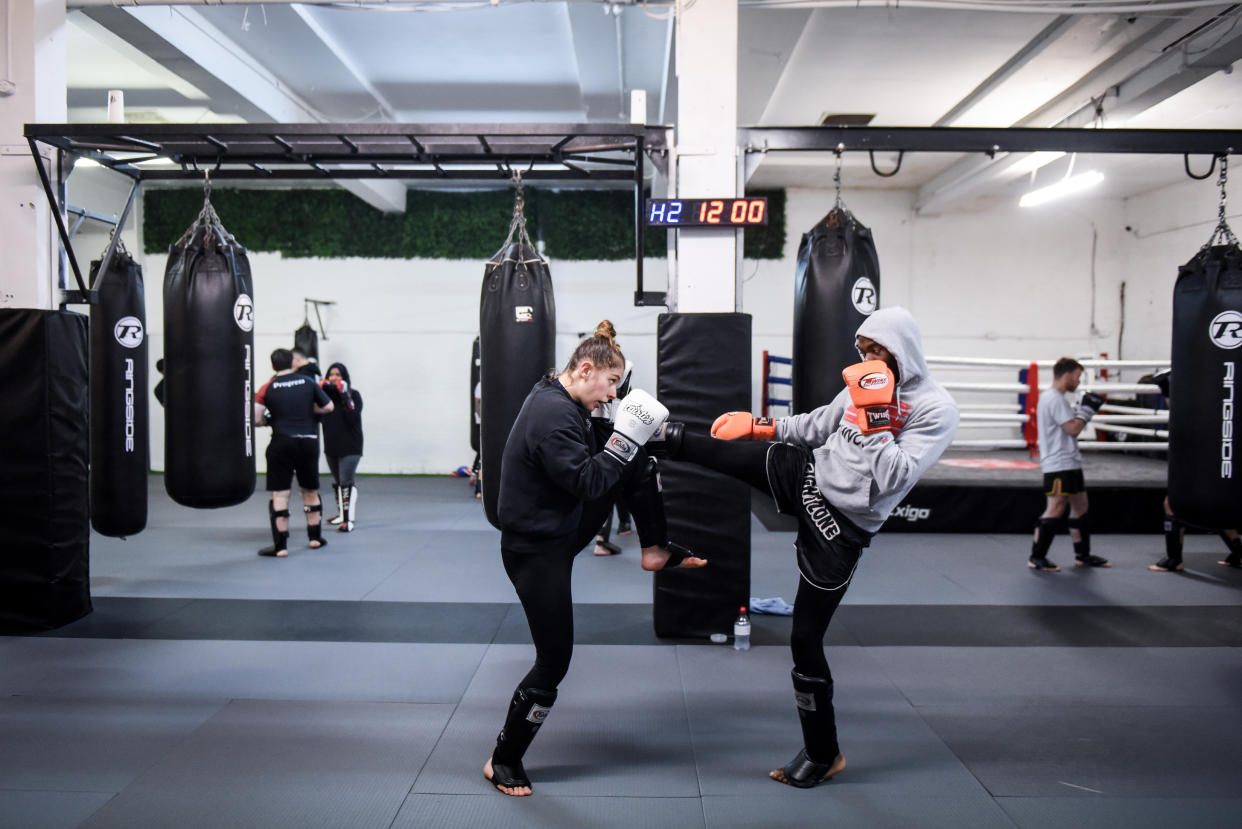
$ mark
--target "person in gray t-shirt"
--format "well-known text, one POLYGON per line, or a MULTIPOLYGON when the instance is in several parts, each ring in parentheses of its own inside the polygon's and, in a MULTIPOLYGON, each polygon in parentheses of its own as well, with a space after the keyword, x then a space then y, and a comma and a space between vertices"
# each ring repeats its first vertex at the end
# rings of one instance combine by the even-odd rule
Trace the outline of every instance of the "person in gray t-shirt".
POLYGON ((1075 410, 1068 401, 1065 395, 1078 389, 1084 368, 1080 363, 1070 357, 1063 357, 1054 364, 1052 385, 1040 395, 1036 413, 1041 467, 1044 474, 1045 510, 1037 522, 1028 566, 1038 571, 1058 573, 1060 568, 1047 558, 1047 553, 1068 506, 1069 514, 1067 523, 1074 546, 1076 566, 1109 567, 1109 562, 1102 557, 1091 555, 1087 515, 1088 503, 1082 470, 1082 458, 1076 439, 1104 402, 1101 396, 1087 392, 1075 410))

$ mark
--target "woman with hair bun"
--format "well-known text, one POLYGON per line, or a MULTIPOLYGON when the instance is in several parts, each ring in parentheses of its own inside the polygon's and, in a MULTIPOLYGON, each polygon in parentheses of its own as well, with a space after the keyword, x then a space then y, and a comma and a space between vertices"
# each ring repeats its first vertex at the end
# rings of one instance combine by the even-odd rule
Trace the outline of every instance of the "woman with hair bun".
POLYGON ((523 606, 536 650, 535 664, 517 685, 494 750, 484 767, 484 776, 502 793, 513 796, 531 795, 531 784, 521 760, 556 699, 558 685, 568 671, 573 645, 571 574, 574 558, 595 535, 619 494, 630 502, 642 547, 642 568, 648 570, 703 567, 707 562, 667 540, 667 529, 654 461, 641 447, 667 418, 667 410, 646 392, 634 390, 624 399, 612 429, 592 425, 591 412, 615 398, 626 364, 607 319, 577 347, 562 372, 540 379, 525 400, 508 437, 502 461, 498 506, 503 564, 523 606))

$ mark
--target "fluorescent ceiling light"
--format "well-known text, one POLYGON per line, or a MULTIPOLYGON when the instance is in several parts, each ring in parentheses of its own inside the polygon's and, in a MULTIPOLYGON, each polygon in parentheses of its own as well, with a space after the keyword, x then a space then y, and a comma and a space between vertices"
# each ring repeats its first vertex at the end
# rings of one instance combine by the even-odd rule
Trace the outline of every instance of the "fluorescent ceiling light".
POLYGON ((1048 186, 1027 193, 1019 200, 1019 207, 1033 207, 1064 196, 1086 190, 1099 184, 1104 178, 1103 174, 1097 171, 1090 171, 1068 177, 1048 186))
POLYGON ((100 167, 101 165, 94 160, 89 158, 79 157, 73 163, 74 168, 79 168, 100 167))

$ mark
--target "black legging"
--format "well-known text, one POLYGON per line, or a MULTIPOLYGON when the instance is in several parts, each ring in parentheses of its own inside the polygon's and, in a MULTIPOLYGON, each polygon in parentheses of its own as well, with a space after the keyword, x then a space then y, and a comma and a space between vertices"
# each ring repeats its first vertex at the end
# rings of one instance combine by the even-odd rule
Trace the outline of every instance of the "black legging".
POLYGON ((536 552, 518 552, 502 547, 502 562, 523 606, 536 650, 535 664, 517 686, 554 691, 567 673, 572 655, 574 634, 571 583, 572 568, 575 557, 594 536, 618 498, 624 495, 630 503, 641 543, 646 546, 667 543, 667 528, 654 465, 649 466, 645 453, 630 463, 618 487, 601 499, 585 503, 575 536, 549 544, 536 552))
MULTIPOLYGON (((796 671, 808 677, 821 677, 832 683, 831 676, 823 648, 823 640, 832 618, 843 597, 848 585, 835 590, 825 590, 811 584, 801 576, 794 604, 790 645, 796 671)), ((743 440, 721 440, 686 431, 677 460, 691 462, 743 481, 766 495, 771 495, 767 460, 771 442, 743 440)))

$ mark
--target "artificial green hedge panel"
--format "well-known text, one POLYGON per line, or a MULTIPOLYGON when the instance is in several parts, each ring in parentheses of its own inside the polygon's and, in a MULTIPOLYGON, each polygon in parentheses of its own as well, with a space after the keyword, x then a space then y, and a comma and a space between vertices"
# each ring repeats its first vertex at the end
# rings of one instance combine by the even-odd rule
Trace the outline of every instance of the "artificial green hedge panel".
MULTIPOLYGON (((503 243, 512 217, 513 193, 507 190, 454 193, 410 190, 405 214, 387 214, 372 208, 346 191, 326 189, 288 190, 215 189, 210 198, 225 227, 251 252, 278 252, 287 257, 488 259, 503 243)), ((556 191, 526 189, 528 233, 546 244, 546 255, 553 260, 622 260, 634 257, 633 194, 625 191, 556 191)), ((148 190, 144 195, 144 236, 146 253, 164 253, 192 223, 202 207, 202 193, 195 188, 148 190)), ((755 259, 779 259, 783 254, 785 235, 785 192, 780 190, 748 193, 769 198, 769 225, 745 231, 744 257, 755 259)), ((650 228, 645 236, 645 255, 658 258, 667 256, 667 232, 650 228)))

